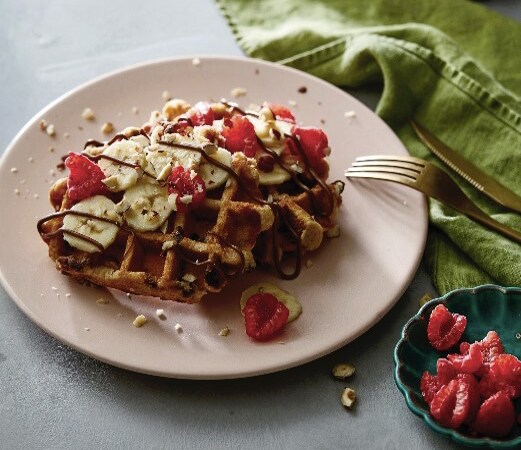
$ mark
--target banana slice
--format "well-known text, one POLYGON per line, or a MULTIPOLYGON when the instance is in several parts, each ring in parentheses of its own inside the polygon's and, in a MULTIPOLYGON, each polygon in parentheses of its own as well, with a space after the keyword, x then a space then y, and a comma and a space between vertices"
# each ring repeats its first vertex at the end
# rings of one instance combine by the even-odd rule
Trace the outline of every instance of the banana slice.
POLYGON ((253 295, 260 292, 269 293, 274 296, 289 309, 288 323, 297 319, 300 315, 302 311, 302 306, 296 299, 296 298, 287 292, 272 284, 267 282, 262 282, 253 285, 242 292, 240 303, 242 312, 248 299, 253 295))
POLYGON ((197 168, 201 161, 202 155, 196 151, 187 149, 171 147, 159 144, 153 144, 146 149, 147 171, 153 174, 159 182, 167 179, 173 167, 177 165, 181 165, 186 169, 191 170, 197 168))
POLYGON ((137 231, 153 231, 159 228, 166 220, 172 211, 172 207, 168 201, 168 192, 166 188, 158 184, 148 182, 142 179, 125 191, 122 203, 131 206, 122 213, 128 225, 137 231))
MULTIPOLYGON (((77 215, 68 214, 64 217, 62 229, 76 232, 98 241, 105 249, 115 241, 118 230, 118 226, 107 222, 77 215)), ((80 201, 72 207, 70 211, 75 211, 109 219, 121 223, 121 216, 116 212, 116 205, 111 200, 104 196, 98 195, 80 201)), ((99 248, 83 239, 64 233, 64 239, 73 247, 89 253, 100 252, 99 248)))
POLYGON ((289 180, 291 177, 289 173, 283 169, 280 165, 276 163, 272 171, 270 172, 265 172, 259 169, 258 171, 259 175, 259 184, 264 185, 277 185, 289 180))
POLYGON ((106 177, 103 181, 111 191, 117 192, 127 189, 138 181, 143 174, 142 167, 144 167, 146 161, 142 146, 138 142, 131 140, 123 140, 112 143, 102 154, 123 162, 140 166, 137 168, 131 167, 106 159, 101 158, 97 163, 103 171, 106 177))
MULTIPOLYGON (((204 181, 208 191, 215 189, 223 185, 230 175, 225 170, 203 160, 202 164, 199 166, 198 173, 204 181)), ((225 149, 219 147, 216 152, 212 153, 210 157, 231 168, 232 157, 231 153, 225 149)))

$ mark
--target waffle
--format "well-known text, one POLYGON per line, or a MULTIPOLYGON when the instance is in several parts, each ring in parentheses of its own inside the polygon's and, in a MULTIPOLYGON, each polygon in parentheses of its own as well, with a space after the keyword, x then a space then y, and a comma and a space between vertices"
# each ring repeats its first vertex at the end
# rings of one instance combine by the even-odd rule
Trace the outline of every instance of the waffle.
MULTIPOLYGON (((118 221, 116 235, 111 244, 102 251, 86 251, 72 246, 64 229, 64 222, 75 202, 70 198, 66 178, 58 180, 51 189, 49 196, 56 213, 39 220, 38 228, 59 271, 81 282, 117 289, 130 293, 195 304, 208 292, 220 292, 230 279, 255 268, 257 264, 274 266, 283 278, 295 278, 300 270, 301 254, 320 248, 325 232, 333 227, 341 200, 339 184, 327 184, 321 181, 305 190, 300 189, 290 180, 277 185, 261 186, 259 182, 259 171, 256 160, 239 152, 234 154, 230 166, 234 174, 223 186, 208 193, 203 202, 195 207, 169 214, 168 218, 159 229, 145 231, 129 227, 125 221, 118 221), (283 267, 288 255, 295 261, 289 271, 283 267)), ((166 114, 164 108, 163 115, 158 114, 140 129, 128 129, 111 141, 127 140, 141 133, 157 143, 163 143, 168 126, 179 122, 179 112, 166 114)), ((89 155, 96 156, 105 150, 110 143, 101 143, 89 155)), ((106 195, 115 202, 122 202, 121 193, 111 192, 106 195)), ((187 145, 183 142, 169 142, 173 147, 187 145)), ((159 181, 150 179, 150 183, 160 185, 159 181)), ((321 172, 328 174, 326 165, 321 172)), ((93 217, 94 226, 100 222, 93 217)))

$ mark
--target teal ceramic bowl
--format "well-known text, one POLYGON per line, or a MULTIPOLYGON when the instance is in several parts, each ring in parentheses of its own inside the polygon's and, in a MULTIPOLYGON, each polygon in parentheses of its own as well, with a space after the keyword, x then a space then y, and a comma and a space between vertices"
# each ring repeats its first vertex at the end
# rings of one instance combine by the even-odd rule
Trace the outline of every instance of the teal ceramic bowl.
MULTIPOLYGON (((473 447, 485 447, 506 449, 521 448, 521 426, 517 424, 510 436, 501 439, 481 437, 477 438, 462 431, 445 428, 436 422, 429 414, 428 406, 423 399, 420 390, 420 379, 425 370, 435 374, 437 358, 444 356, 447 352, 438 352, 429 343, 427 337, 427 327, 428 319, 433 308, 440 303, 444 303, 450 311, 465 315, 469 321, 462 339, 469 342, 483 339, 490 330, 498 331, 506 352, 513 354, 521 359, 521 288, 507 288, 491 285, 485 285, 476 288, 455 290, 442 297, 430 301, 423 306, 415 316, 410 319, 404 327, 401 338, 397 344, 394 352, 395 370, 394 375, 397 386, 404 395, 407 405, 412 412, 421 417, 434 430, 451 438, 458 443, 473 447)), ((516 415, 521 412, 521 400, 516 399, 516 415)))

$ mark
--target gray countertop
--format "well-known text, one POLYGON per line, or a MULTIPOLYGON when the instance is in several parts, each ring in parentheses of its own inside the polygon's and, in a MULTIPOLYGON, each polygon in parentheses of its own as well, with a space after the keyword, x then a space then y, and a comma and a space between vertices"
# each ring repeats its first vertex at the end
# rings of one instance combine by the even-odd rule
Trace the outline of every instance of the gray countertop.
MULTIPOLYGON (((372 329, 347 346, 312 363, 271 375, 233 381, 191 381, 159 378, 130 372, 107 365, 70 349, 35 326, 0 289, 0 448, 13 449, 50 448, 285 448, 457 448, 455 444, 435 433, 409 411, 393 380, 393 349, 403 325, 418 309, 418 301, 424 293, 436 294, 425 271, 421 266, 411 285, 393 309, 372 329), (345 383, 333 380, 329 375, 333 363, 348 360, 356 365, 358 373, 349 384, 357 390, 358 403, 355 411, 347 412, 338 400, 345 383)), ((242 55, 229 30, 212 0, 132 2, 122 0, 79 2, 61 0, 42 2, 20 0, 0 2, 0 56, 1 60, 0 147, 2 152, 20 128, 37 112, 55 98, 77 85, 103 73, 134 63, 162 57, 199 54, 242 55)), ((521 20, 521 2, 504 0, 484 3, 488 7, 521 20)), ((351 92, 363 101, 374 107, 376 94, 367 92, 351 92)))

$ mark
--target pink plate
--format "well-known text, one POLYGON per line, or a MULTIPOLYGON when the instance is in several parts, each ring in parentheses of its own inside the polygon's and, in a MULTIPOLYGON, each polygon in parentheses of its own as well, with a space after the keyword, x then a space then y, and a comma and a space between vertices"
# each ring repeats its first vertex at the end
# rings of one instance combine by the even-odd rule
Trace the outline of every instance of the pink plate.
POLYGON ((200 99, 230 98, 232 88, 245 88, 248 94, 237 99, 242 106, 269 101, 284 104, 290 103, 299 123, 324 127, 331 145, 331 179, 343 179, 343 172, 357 156, 371 154, 406 154, 405 148, 384 122, 358 101, 341 90, 317 78, 283 66, 245 58, 201 57, 198 65, 186 58, 156 61, 121 70, 90 82, 61 97, 35 116, 19 133, 4 154, 0 164, 0 182, 3 198, 0 205, 2 248, 0 255, 0 278, 9 295, 28 317, 47 332, 68 345, 99 360, 127 369, 160 376, 195 379, 239 378, 277 371, 302 364, 324 355, 348 343, 367 330, 386 314, 408 286, 419 264, 425 243, 427 228, 427 210, 424 196, 412 190, 391 183, 359 181, 346 184, 339 220, 342 235, 325 243, 321 249, 308 257, 313 263, 311 267, 304 266, 300 278, 286 282, 267 272, 256 272, 232 283, 219 295, 208 296, 199 305, 185 305, 148 298, 127 298, 124 294, 82 286, 56 271, 36 230, 36 220, 52 211, 47 199, 50 183, 62 174, 55 168, 61 156, 69 151, 80 151, 88 138, 104 139, 99 127, 106 121, 113 122, 117 130, 129 125, 142 125, 152 110, 161 108, 165 90, 192 103, 200 99), (274 282, 296 296, 304 308, 299 320, 288 325, 280 337, 268 343, 257 343, 246 337, 239 305, 240 293, 246 287, 261 280, 274 282), (42 118, 56 126, 56 137, 50 137, 38 128, 42 118), (80 115, 87 105, 95 112, 96 120, 90 123, 80 115), (150 320, 141 328, 135 328, 131 322, 140 313, 150 320), (156 308, 164 309, 166 321, 156 317, 156 308), (226 337, 217 335, 227 325, 232 332, 226 337), (100 297, 109 300, 107 304, 96 302, 100 297), (182 332, 174 330, 179 322, 182 332), (298 92, 305 85, 307 93, 298 92))

